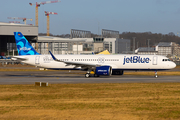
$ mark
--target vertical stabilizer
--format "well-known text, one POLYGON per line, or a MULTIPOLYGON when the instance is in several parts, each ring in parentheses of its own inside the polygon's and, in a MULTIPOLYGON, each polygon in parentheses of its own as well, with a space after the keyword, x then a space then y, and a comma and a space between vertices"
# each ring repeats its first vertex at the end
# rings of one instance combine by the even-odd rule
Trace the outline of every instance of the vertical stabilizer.
POLYGON ((41 55, 39 53, 35 51, 35 50, 23 35, 21 32, 14 32, 14 35, 16 42, 18 53, 20 55, 41 55))

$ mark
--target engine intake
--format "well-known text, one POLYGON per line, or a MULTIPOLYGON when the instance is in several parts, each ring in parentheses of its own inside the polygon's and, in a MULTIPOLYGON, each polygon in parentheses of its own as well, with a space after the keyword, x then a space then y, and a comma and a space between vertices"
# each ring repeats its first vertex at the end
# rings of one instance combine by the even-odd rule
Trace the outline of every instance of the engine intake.
POLYGON ((96 67, 95 74, 98 75, 103 75, 110 76, 112 73, 112 67, 110 66, 99 66, 101 67, 96 67))

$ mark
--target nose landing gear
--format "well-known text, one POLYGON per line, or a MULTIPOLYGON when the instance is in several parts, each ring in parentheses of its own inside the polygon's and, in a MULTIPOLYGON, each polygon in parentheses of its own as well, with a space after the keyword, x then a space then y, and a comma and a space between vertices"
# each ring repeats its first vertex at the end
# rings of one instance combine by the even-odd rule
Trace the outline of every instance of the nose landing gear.
POLYGON ((155 76, 153 77, 157 78, 158 77, 157 72, 156 70, 155 72, 155 76))

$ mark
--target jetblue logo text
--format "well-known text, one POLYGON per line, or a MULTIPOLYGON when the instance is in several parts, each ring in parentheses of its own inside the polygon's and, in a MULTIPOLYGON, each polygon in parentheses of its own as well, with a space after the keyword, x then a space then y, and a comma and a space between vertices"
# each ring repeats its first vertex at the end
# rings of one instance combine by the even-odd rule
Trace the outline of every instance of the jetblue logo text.
POLYGON ((98 72, 107 72, 107 70, 98 70, 98 72))
POLYGON ((140 56, 136 56, 128 57, 124 56, 123 66, 124 65, 126 64, 124 63, 149 63, 149 59, 150 60, 147 56, 147 58, 141 58, 140 56))
POLYGON ((19 51, 24 50, 22 51, 27 51, 31 50, 31 48, 23 47, 19 49, 21 50, 19 51))

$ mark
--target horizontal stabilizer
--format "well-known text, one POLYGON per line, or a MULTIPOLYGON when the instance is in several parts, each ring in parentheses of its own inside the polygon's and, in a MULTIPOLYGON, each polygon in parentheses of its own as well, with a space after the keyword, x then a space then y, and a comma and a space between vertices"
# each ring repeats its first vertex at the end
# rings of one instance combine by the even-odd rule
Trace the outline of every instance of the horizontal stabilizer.
POLYGON ((21 56, 15 56, 11 58, 11 60, 24 61, 28 60, 29 59, 21 56))

